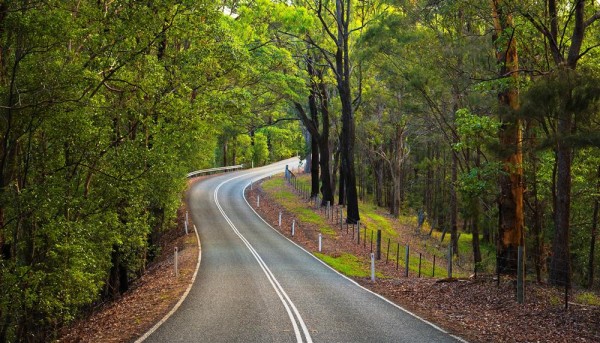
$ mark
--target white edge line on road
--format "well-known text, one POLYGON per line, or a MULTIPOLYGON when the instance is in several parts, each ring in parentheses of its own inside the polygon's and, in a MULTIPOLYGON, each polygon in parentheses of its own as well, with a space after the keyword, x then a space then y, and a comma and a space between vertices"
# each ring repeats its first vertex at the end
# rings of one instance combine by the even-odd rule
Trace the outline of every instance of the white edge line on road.
POLYGON ((292 324, 295 335, 297 342, 302 343, 302 338, 295 319, 289 307, 281 293, 273 281, 273 280, 265 268, 268 268, 261 260, 257 253, 250 244, 241 233, 237 229, 230 219, 226 214, 220 205, 217 193, 221 186, 225 183, 234 179, 248 175, 244 174, 227 180, 218 185, 214 192, 214 197, 213 199, 223 217, 227 222, 232 230, 244 244, 248 249, 259 265, 266 277, 269 282, 279 298, 285 309, 292 324))
POLYGON ((182 296, 173 308, 157 323, 142 336, 135 341, 135 343, 141 343, 146 339, 153 333, 165 322, 176 312, 183 302, 187 297, 194 283, 199 270, 200 265, 201 261, 201 253, 202 251, 198 231, 194 224, 194 229, 197 240, 198 246, 198 258, 195 270, 190 283, 182 296))
MULTIPOLYGON (((418 319, 443 333, 447 334, 461 342, 465 343, 469 343, 469 342, 460 337, 452 334, 431 322, 402 307, 379 294, 372 291, 364 287, 358 283, 354 280, 339 272, 315 256, 310 252, 283 234, 272 226, 263 218, 256 211, 249 203, 245 195, 245 189, 249 186, 246 186, 242 193, 244 199, 250 209, 268 226, 283 237, 316 260, 342 277, 346 279, 355 285, 364 290, 372 294, 395 307, 408 314, 418 319)), ((275 174, 271 174, 262 178, 253 180, 255 182, 275 174)))
MULTIPOLYGON (((137 343, 141 343, 157 330, 160 326, 170 318, 178 309, 182 304, 189 294, 197 276, 201 262, 201 253, 202 251, 201 246, 201 242, 199 237, 198 230, 194 224, 194 229, 197 240, 198 246, 198 258, 195 270, 190 283, 181 298, 171 310, 170 312, 166 314, 163 318, 145 333, 145 334, 133 342, 137 343)), ((286 163, 293 160, 292 158, 288 159, 279 163, 286 163)), ((247 175, 250 173, 247 173, 239 176, 247 175)))

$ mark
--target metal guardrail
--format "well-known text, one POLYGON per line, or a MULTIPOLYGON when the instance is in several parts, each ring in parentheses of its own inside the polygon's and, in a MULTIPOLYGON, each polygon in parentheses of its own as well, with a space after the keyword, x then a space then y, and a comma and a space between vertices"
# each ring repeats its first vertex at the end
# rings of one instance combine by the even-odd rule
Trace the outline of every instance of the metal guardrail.
POLYGON ((187 174, 187 177, 190 178, 202 175, 205 175, 213 173, 230 171, 244 168, 244 167, 243 163, 239 165, 223 167, 219 167, 201 170, 194 171, 187 174))

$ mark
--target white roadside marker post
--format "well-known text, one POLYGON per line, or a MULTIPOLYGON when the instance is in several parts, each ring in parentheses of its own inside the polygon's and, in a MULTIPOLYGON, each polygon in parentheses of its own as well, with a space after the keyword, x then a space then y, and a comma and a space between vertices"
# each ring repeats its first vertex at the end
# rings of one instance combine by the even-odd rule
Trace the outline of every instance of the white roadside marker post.
POLYGON ((293 237, 295 233, 295 218, 292 223, 291 236, 293 237))
POLYGON ((374 253, 372 253, 370 254, 371 260, 371 281, 374 282, 375 280, 375 260, 374 253))
POLYGON ((321 252, 322 250, 322 235, 323 234, 319 233, 318 238, 318 251, 321 252))
POLYGON ((185 229, 185 233, 187 236, 188 232, 188 211, 186 211, 185 221, 184 225, 185 229))
POLYGON ((278 226, 281 227, 282 221, 282 211, 279 211, 278 226))
POLYGON ((175 247, 174 250, 174 262, 175 276, 177 277, 179 276, 178 265, 178 247, 175 247))

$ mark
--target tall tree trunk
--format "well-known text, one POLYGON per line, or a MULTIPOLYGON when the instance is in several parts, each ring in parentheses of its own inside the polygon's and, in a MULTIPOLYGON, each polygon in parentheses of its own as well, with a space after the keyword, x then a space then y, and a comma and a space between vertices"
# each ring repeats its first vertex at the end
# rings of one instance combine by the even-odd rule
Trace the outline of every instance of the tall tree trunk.
POLYGON ((343 164, 342 159, 342 152, 340 151, 338 160, 339 164, 339 169, 338 167, 339 172, 338 187, 338 203, 343 206, 346 205, 346 194, 345 181, 346 181, 345 177, 345 173, 344 169, 342 165, 343 164))
MULTIPOLYGON (((556 154, 556 166, 557 170, 556 177, 555 223, 555 233, 553 239, 553 249, 550 264, 550 273, 549 278, 551 283, 555 285, 570 286, 571 265, 570 260, 570 214, 571 192, 571 176, 572 148, 563 140, 559 139, 557 143, 556 154)), ((558 120, 558 132, 570 133, 573 129, 571 115, 568 114, 558 120)))
MULTIPOLYGON (((480 219, 481 207, 481 201, 478 196, 477 198, 471 199, 472 203, 472 220, 471 224, 472 242, 474 262, 477 268, 479 267, 476 265, 482 261, 480 245, 479 232, 480 219)), ((481 167, 481 152, 479 147, 476 152, 475 160, 475 164, 478 169, 481 167)), ((481 179, 480 175, 478 175, 478 179, 481 179)))
POLYGON ((595 245, 597 237, 598 217, 599 216, 600 204, 599 194, 600 192, 600 166, 598 166, 597 175, 596 198, 594 202, 594 208, 593 212, 591 233, 590 242, 590 248, 588 264, 588 288, 591 288, 593 286, 594 278, 594 272, 595 262, 594 264, 595 256, 595 245))
POLYGON ((521 146, 522 142, 521 121, 513 114, 519 107, 518 78, 518 58, 516 40, 514 36, 514 26, 512 16, 501 0, 491 0, 494 26, 494 39, 497 61, 500 67, 499 76, 508 77, 511 84, 498 94, 498 99, 500 107, 500 119, 502 123, 499 134, 501 145, 507 149, 504 159, 503 173, 499 178, 500 189, 501 193, 498 200, 499 212, 499 235, 497 245, 497 264, 498 272, 502 273, 515 274, 517 270, 517 248, 524 245, 523 185, 522 154, 521 146))
POLYGON ((399 124, 396 126, 394 143, 392 141, 392 152, 393 156, 391 161, 392 167, 390 171, 392 175, 393 189, 393 197, 391 207, 391 214, 396 217, 399 216, 402 203, 402 191, 403 169, 403 163, 405 159, 405 150, 404 141, 405 133, 404 126, 399 124))
POLYGON ((318 139, 311 135, 311 169, 310 167, 311 175, 311 197, 317 197, 319 194, 319 167, 320 163, 318 139))
MULTIPOLYGON (((549 276, 550 282, 555 285, 571 286, 570 225, 571 187, 571 167, 573 155, 573 149, 565 139, 558 137, 556 145, 556 165, 557 169, 556 178, 555 223, 555 230, 549 276)), ((580 0, 575 3, 573 32, 570 38, 571 44, 568 50, 566 62, 558 65, 559 71, 564 68, 567 72, 576 69, 578 62, 582 55, 580 53, 587 25, 584 18, 586 1, 580 0)), ((557 131, 562 135, 569 135, 575 132, 575 119, 573 113, 563 113, 558 117, 557 131)), ((553 32, 554 41, 558 36, 558 32, 553 32)), ((555 6, 555 0, 549 0, 549 4, 555 6)), ((571 94, 565 94, 565 100, 570 99, 571 94)), ((564 74, 569 78, 569 73, 564 74)), ((561 62, 565 61, 564 57, 561 62)))
MULTIPOLYGON (((322 138, 318 136, 319 125, 317 103, 317 91, 314 80, 311 84, 309 96, 309 104, 310 118, 311 124, 315 127, 311 130, 311 197, 317 197, 319 193, 319 142, 322 138)), ((315 77, 316 73, 314 67, 314 62, 310 54, 307 63, 307 68, 310 75, 315 77)))
MULTIPOLYGON (((335 195, 336 189, 336 185, 338 185, 339 179, 343 179, 344 178, 340 175, 337 174, 341 173, 340 163, 340 151, 338 146, 335 150, 334 157, 332 171, 332 193, 334 193, 335 195)), ((342 198, 340 198, 342 192, 339 191, 339 186, 337 190, 338 192, 338 203, 339 205, 343 205, 344 203, 342 198)))
POLYGON ((538 165, 537 158, 533 157, 532 161, 533 167, 533 178, 532 182, 533 184, 531 197, 532 195, 534 203, 533 206, 533 222, 532 233, 534 237, 534 256, 533 256, 536 274, 536 280, 541 283, 541 276, 543 260, 542 257, 542 248, 543 240, 542 242, 543 226, 543 208, 538 195, 538 188, 537 171, 538 165))
POLYGON ((533 253, 531 257, 534 263, 534 267, 536 274, 537 283, 541 282, 541 274, 543 266, 542 254, 543 216, 543 208, 539 198, 538 185, 538 180, 537 176, 539 165, 539 159, 536 154, 537 136, 535 132, 536 121, 528 121, 526 126, 527 156, 531 169, 531 173, 529 177, 530 191, 526 194, 529 201, 527 202, 532 213, 530 217, 531 223, 529 224, 533 238, 533 253))
POLYGON ((348 223, 356 223, 360 220, 358 204, 358 197, 356 183, 356 175, 354 162, 355 144, 355 121, 350 80, 351 76, 351 71, 349 49, 351 0, 336 0, 337 49, 335 56, 335 70, 338 92, 341 104, 342 115, 341 120, 342 124, 341 137, 341 174, 343 173, 343 190, 340 186, 340 196, 345 189, 345 202, 347 206, 347 219, 348 223))
POLYGON ((596 182, 596 199, 594 202, 594 213, 592 216, 592 231, 590 237, 590 256, 588 260, 588 288, 592 288, 594 285, 594 264, 596 245, 596 240, 598 236, 598 213, 600 210, 600 196, 597 194, 600 194, 600 166, 598 166, 598 171, 596 175, 597 179, 596 182))
POLYGON ((458 161, 457 153, 453 151, 452 153, 451 177, 450 192, 450 219, 451 239, 451 243, 454 255, 458 255, 458 214, 458 201, 456 188, 457 188, 458 161))
POLYGON ((329 95, 327 91, 322 72, 317 72, 319 82, 318 86, 319 90, 321 121, 322 128, 319 143, 320 160, 319 158, 321 173, 321 189, 323 205, 326 205, 327 201, 333 206, 334 198, 332 186, 333 181, 331 176, 330 159, 331 155, 330 151, 329 138, 330 125, 329 120, 329 95))
POLYGON ((384 162, 379 158, 374 162, 375 185, 375 203, 380 207, 384 207, 384 162))

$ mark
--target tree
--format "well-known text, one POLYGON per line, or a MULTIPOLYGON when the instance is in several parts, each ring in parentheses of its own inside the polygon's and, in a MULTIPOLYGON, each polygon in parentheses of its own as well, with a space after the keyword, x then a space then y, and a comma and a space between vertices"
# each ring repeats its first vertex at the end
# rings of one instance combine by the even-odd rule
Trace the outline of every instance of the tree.
MULTIPOLYGON (((322 194, 322 207, 328 203, 333 204, 333 192, 331 184, 330 163, 329 134, 330 121, 329 114, 329 94, 324 79, 324 71, 318 68, 316 59, 309 48, 307 52, 306 61, 307 72, 310 77, 310 93, 308 99, 310 118, 306 113, 301 103, 295 102, 295 106, 300 119, 311 135, 312 145, 311 149, 312 155, 312 164, 311 175, 312 196, 316 196, 320 191, 322 194)), ((320 52, 313 52, 317 54, 320 52)))
POLYGON ((341 106, 341 119, 340 150, 341 154, 340 175, 340 183, 338 196, 339 204, 347 204, 347 222, 356 224, 360 219, 358 207, 358 197, 356 185, 356 175, 354 162, 355 146, 355 135, 354 100, 351 84, 352 75, 351 75, 350 40, 351 34, 356 31, 351 27, 352 21, 351 14, 352 0, 336 0, 335 4, 325 0, 320 0, 315 3, 307 2, 303 4, 317 17, 327 38, 335 47, 331 52, 309 36, 306 41, 319 50, 335 77, 337 91, 341 106))
MULTIPOLYGON (((529 21, 548 43, 549 50, 556 69, 564 76, 570 77, 568 70, 575 70, 580 60, 597 46, 586 41, 586 33, 589 29, 600 17, 600 13, 596 12, 586 17, 586 4, 591 5, 591 1, 579 0, 573 3, 554 0, 549 0, 543 14, 535 14, 535 8, 517 7, 521 14, 529 21), (564 17, 559 13, 567 13, 564 17)), ((554 210, 555 232, 552 247, 552 256, 550 264, 550 282, 557 285, 571 285, 570 230, 571 202, 571 173, 573 154, 573 150, 569 140, 564 138, 574 134, 577 128, 573 111, 560 113, 557 119, 557 131, 566 137, 557 139, 555 147, 556 161, 556 173, 554 210)), ((571 90, 564 88, 565 92, 562 97, 568 100, 572 95, 571 90)))
POLYGON ((522 162, 522 127, 521 120, 513 114, 519 109, 518 74, 519 69, 517 47, 513 17, 508 6, 503 1, 493 0, 491 4, 494 27, 494 41, 497 63, 499 67, 499 76, 508 80, 503 89, 499 91, 498 97, 501 126, 499 131, 500 143, 506 150, 503 154, 503 173, 499 178, 501 192, 498 200, 499 212, 499 234, 497 248, 497 268, 499 273, 507 273, 514 274, 517 270, 517 247, 524 247, 523 175, 522 162))

